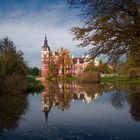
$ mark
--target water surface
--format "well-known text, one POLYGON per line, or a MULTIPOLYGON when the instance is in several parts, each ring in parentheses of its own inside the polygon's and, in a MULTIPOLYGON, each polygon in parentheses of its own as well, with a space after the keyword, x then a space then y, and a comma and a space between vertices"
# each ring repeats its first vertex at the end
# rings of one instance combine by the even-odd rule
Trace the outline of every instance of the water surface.
POLYGON ((88 84, 78 84, 74 83, 70 84, 66 83, 61 84, 55 83, 51 84, 43 83, 46 89, 41 93, 35 93, 27 95, 15 94, 8 96, 4 95, 0 97, 0 140, 14 140, 18 139, 23 140, 42 140, 46 139, 51 140, 102 140, 100 139, 107 140, 111 139, 118 140, 130 140, 139 140, 140 138, 140 87, 135 85, 110 85, 88 84))

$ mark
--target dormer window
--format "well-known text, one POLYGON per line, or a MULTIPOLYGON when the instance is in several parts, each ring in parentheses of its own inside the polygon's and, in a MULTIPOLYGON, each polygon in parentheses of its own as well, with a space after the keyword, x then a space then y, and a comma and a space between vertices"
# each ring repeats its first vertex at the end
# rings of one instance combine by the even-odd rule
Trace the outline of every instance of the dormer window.
POLYGON ((80 60, 78 58, 77 60, 77 64, 80 64, 80 60))

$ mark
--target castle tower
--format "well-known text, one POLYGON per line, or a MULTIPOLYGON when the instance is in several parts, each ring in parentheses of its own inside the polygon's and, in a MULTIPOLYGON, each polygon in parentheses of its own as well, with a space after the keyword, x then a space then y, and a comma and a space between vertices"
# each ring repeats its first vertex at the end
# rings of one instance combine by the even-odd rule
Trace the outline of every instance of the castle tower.
POLYGON ((47 77, 48 73, 49 75, 50 60, 51 55, 50 46, 49 48, 47 38, 45 35, 44 45, 42 46, 41 53, 41 77, 47 77))

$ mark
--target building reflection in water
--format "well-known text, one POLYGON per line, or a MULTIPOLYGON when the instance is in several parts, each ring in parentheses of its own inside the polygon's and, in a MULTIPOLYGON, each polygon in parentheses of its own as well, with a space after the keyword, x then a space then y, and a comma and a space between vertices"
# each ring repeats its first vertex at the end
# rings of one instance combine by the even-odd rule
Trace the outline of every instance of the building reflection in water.
POLYGON ((119 88, 115 86, 105 86, 98 84, 89 84, 65 83, 51 83, 43 82, 42 84, 44 85, 45 89, 41 94, 41 98, 42 110, 45 114, 46 120, 47 122, 48 116, 48 115, 52 107, 59 107, 57 108, 63 111, 70 108, 70 105, 72 101, 74 102, 78 100, 80 100, 84 103, 86 103, 88 104, 93 102, 101 96, 104 92, 107 93, 110 91, 112 91, 109 93, 113 93, 111 96, 110 101, 110 102, 118 111, 124 108, 125 103, 128 102, 130 105, 130 113, 132 117, 135 121, 139 121, 140 119, 140 112, 139 114, 140 106, 140 93, 139 95, 140 88, 133 88, 133 86, 131 86, 123 88, 119 86, 119 88))
POLYGON ((57 108, 63 111, 70 108, 70 105, 71 101, 81 100, 84 103, 88 103, 92 102, 98 98, 98 96, 100 96, 102 92, 101 91, 101 85, 93 85, 85 84, 81 85, 76 83, 52 83, 42 82, 42 84, 45 88, 43 92, 41 94, 41 100, 42 110, 45 114, 46 120, 47 121, 49 113, 52 107, 59 107, 57 108))
POLYGON ((72 98, 73 101, 77 100, 81 100, 85 103, 89 103, 95 100, 96 100, 99 95, 98 91, 97 93, 93 93, 93 96, 91 96, 92 92, 94 91, 89 91, 91 92, 89 95, 88 92, 86 90, 86 86, 88 85, 80 85, 76 83, 72 84, 71 85, 71 89, 73 89, 73 100, 72 98))
POLYGON ((41 93, 41 97, 42 111, 43 111, 45 115, 46 121, 47 123, 49 113, 51 109, 52 105, 50 98, 50 93, 49 84, 45 83, 47 82, 42 82, 42 84, 45 88, 43 92, 41 93))

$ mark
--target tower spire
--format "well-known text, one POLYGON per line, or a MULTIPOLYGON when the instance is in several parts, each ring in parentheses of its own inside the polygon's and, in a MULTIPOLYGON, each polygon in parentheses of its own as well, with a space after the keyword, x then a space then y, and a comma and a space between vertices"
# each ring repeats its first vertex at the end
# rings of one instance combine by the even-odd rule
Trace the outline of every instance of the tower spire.
POLYGON ((45 32, 45 41, 47 41, 47 37, 45 32))
POLYGON ((46 34, 45 32, 45 36, 44 45, 48 46, 48 43, 46 34))
POLYGON ((48 43, 46 34, 45 32, 45 36, 44 45, 42 47, 49 51, 50 51, 50 46, 49 48, 48 43))

